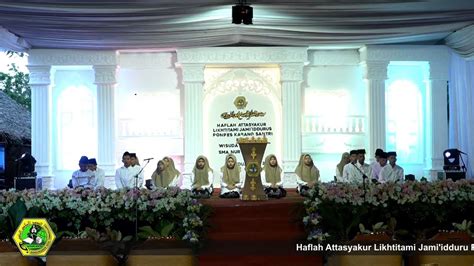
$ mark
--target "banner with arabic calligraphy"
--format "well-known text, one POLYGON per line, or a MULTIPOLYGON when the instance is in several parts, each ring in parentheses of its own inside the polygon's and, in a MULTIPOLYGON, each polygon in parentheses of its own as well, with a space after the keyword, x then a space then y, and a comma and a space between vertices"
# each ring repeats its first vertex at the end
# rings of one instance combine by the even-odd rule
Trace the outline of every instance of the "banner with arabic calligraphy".
POLYGON ((273 153, 279 155, 281 148, 281 106, 273 101, 267 96, 249 92, 242 93, 232 92, 223 95, 219 95, 214 98, 205 117, 207 128, 205 129, 204 136, 205 141, 204 146, 205 154, 208 156, 211 166, 217 169, 224 164, 226 154, 231 153, 236 155, 240 165, 243 165, 243 159, 238 145, 236 139, 242 137, 266 137, 270 143, 267 148, 267 154, 273 153))

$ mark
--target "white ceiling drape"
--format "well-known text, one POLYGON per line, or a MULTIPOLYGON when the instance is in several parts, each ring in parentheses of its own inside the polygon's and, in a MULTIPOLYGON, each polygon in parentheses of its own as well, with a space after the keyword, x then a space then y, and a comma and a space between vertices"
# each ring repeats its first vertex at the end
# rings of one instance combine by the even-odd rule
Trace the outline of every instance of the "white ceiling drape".
POLYGON ((458 53, 462 56, 467 58, 474 59, 474 24, 464 28, 451 34, 446 38, 445 42, 448 46, 452 48, 458 53))
POLYGON ((248 1, 254 9, 254 25, 231 25, 231 7, 236 1, 206 0, 167 0, 163 1, 143 0, 125 1, 103 0, 5 0, 0 2, 0 47, 12 50, 26 50, 31 48, 124 49, 171 49, 181 47, 198 47, 236 45, 331 46, 357 47, 366 44, 411 43, 438 43, 451 33, 474 23, 474 0, 357 0, 336 1, 332 0, 304 0, 300 1, 264 0, 248 1))

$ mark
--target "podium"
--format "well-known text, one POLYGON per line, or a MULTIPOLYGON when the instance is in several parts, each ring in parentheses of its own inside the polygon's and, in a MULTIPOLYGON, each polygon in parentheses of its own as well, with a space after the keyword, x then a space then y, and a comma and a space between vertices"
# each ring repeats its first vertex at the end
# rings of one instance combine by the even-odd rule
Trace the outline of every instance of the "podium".
POLYGON ((264 191, 263 184, 262 186, 260 171, 261 173, 261 165, 265 150, 268 143, 267 139, 265 137, 261 138, 238 138, 236 143, 238 143, 244 160, 246 176, 244 185, 242 189, 242 195, 241 199, 245 201, 249 201, 268 200, 267 196, 264 191))

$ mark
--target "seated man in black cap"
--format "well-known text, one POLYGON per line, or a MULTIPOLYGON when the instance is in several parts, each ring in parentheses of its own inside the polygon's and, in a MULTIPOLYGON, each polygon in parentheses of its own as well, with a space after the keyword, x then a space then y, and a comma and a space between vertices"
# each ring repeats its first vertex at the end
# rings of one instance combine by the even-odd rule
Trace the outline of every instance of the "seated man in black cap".
POLYGON ((397 155, 396 152, 391 151, 393 152, 387 152, 387 155, 389 163, 383 167, 381 171, 380 172, 380 177, 379 181, 382 182, 392 182, 403 181, 405 176, 404 175, 404 169, 396 164, 397 158, 396 159, 397 155))
POLYGON ((365 161, 365 156, 366 152, 365 149, 360 149, 356 151, 357 155, 357 161, 352 165, 355 167, 350 168, 348 179, 349 182, 354 183, 362 183, 364 179, 364 175, 369 180, 372 176, 372 170, 370 166, 371 165, 366 164, 365 161))
POLYGON ((134 181, 138 183, 137 184, 133 184, 140 188, 144 186, 144 172, 142 171, 142 167, 141 167, 137 156, 136 153, 129 153, 130 157, 130 167, 128 168, 130 172, 131 176, 132 176, 137 179, 134 181), (138 178, 136 178, 137 176, 138 174, 138 178))
POLYGON ((354 165, 357 161, 357 150, 351 150, 350 153, 350 162, 343 167, 342 180, 340 181, 345 182, 349 182, 349 178, 350 174, 354 171, 356 171, 358 170, 353 167, 355 167, 354 165))
POLYGON ((90 158, 88 161, 88 169, 93 173, 95 178, 95 182, 94 187, 104 187, 105 177, 105 172, 101 169, 97 167, 97 163, 95 158, 90 158))
POLYGON ((388 157, 386 152, 382 152, 379 156, 379 159, 378 164, 380 168, 378 173, 377 174, 373 168, 372 171, 372 179, 378 182, 383 182, 379 180, 381 180, 380 173, 382 168, 386 166, 388 161, 387 160, 388 157))
POLYGON ((370 166, 372 170, 372 178, 379 180, 378 179, 379 173, 383 166, 380 165, 380 160, 381 156, 384 152, 382 149, 378 148, 375 152, 375 161, 370 164, 370 166))
POLYGON ((94 186, 95 181, 93 172, 88 169, 88 165, 89 161, 87 157, 86 156, 82 156, 79 161, 79 165, 80 169, 73 172, 72 177, 72 187, 74 188, 78 187, 93 188, 94 186))

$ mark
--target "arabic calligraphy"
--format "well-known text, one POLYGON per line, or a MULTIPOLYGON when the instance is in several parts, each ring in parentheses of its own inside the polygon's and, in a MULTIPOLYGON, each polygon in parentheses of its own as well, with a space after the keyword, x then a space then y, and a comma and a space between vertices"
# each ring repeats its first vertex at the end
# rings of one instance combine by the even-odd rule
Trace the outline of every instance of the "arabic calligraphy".
POLYGON ((225 112, 221 114, 221 118, 225 119, 236 118, 240 120, 244 119, 245 118, 248 120, 253 117, 264 117, 266 114, 266 112, 261 112, 254 110, 249 110, 245 112, 239 111, 237 112, 233 111, 229 112, 225 112))

